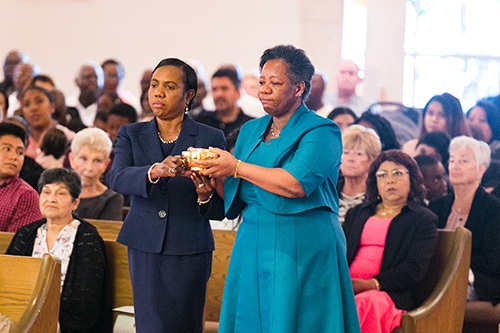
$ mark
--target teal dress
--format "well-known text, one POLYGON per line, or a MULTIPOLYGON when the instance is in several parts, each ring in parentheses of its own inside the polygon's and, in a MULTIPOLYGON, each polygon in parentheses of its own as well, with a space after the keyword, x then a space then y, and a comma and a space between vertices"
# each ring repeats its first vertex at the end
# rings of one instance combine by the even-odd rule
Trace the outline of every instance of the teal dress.
POLYGON ((246 162, 267 167, 280 167, 292 174, 301 184, 307 195, 303 198, 289 199, 268 192, 246 181, 230 177, 226 179, 225 187, 226 209, 229 218, 243 210, 243 218, 234 244, 224 290, 219 332, 360 332, 359 325, 346 256, 346 245, 344 235, 338 220, 338 199, 335 189, 341 153, 341 145, 338 127, 331 121, 318 116, 301 106, 282 130, 279 138, 264 142, 264 135, 271 121, 271 116, 266 116, 250 122, 241 129, 234 155, 246 162))

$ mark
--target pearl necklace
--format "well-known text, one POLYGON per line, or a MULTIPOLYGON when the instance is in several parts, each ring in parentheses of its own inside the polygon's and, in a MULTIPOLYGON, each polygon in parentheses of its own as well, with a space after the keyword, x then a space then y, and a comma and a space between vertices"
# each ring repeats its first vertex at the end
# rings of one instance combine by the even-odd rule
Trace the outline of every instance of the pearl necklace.
POLYGON ((178 138, 178 136, 176 136, 173 140, 167 141, 162 138, 160 134, 160 132, 158 132, 158 135, 161 142, 165 144, 172 144, 176 142, 178 138))
POLYGON ((271 135, 274 137, 280 137, 280 134, 276 134, 274 131, 274 123, 272 123, 270 129, 271 135))

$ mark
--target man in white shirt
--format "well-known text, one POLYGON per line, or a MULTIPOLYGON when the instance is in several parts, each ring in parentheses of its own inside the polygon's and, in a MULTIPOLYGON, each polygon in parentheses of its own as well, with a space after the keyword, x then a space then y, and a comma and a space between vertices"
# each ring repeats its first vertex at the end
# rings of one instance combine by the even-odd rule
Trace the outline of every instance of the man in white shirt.
POLYGON ((359 76, 359 68, 353 61, 345 60, 339 64, 339 68, 336 77, 338 91, 334 95, 330 102, 333 108, 343 106, 350 108, 359 118, 363 112, 367 111, 370 106, 377 102, 372 98, 356 95, 356 87, 362 80, 359 76))
MULTIPOLYGON (((240 87, 240 97, 237 102, 237 106, 248 116, 254 118, 258 118, 267 114, 264 110, 261 103, 259 99, 249 95, 240 87)), ((216 108, 212 97, 210 93, 203 101, 203 108, 208 111, 216 110, 216 108)), ((242 71, 240 66, 235 64, 224 64, 219 67, 219 69, 224 68, 228 68, 234 70, 238 73, 239 80, 241 81, 243 77, 242 71)))
POLYGON ((97 102, 99 94, 103 87, 104 83, 104 74, 102 68, 97 63, 89 62, 80 67, 77 77, 75 78, 75 82, 80 91, 79 93, 68 97, 66 101, 67 106, 72 107, 76 109, 83 124, 88 127, 92 127, 94 122, 95 116, 97 112, 97 102))
POLYGON ((0 84, 0 90, 6 92, 9 96, 14 90, 14 82, 13 80, 15 67, 20 63, 27 63, 30 61, 29 56, 18 50, 10 50, 4 59, 3 68, 4 76, 4 80, 0 84))
POLYGON ((22 91, 29 83, 34 76, 38 75, 40 71, 39 67, 30 63, 25 63, 21 62, 17 64, 14 70, 13 77, 14 91, 10 94, 9 99, 9 107, 7 115, 9 117, 13 116, 20 107, 19 95, 22 91))
POLYGON ((142 109, 140 101, 132 92, 120 88, 122 82, 125 76, 125 72, 124 67, 121 63, 114 59, 106 59, 101 65, 104 72, 104 81, 103 92, 108 92, 117 95, 122 102, 133 106, 136 111, 140 111, 142 109))

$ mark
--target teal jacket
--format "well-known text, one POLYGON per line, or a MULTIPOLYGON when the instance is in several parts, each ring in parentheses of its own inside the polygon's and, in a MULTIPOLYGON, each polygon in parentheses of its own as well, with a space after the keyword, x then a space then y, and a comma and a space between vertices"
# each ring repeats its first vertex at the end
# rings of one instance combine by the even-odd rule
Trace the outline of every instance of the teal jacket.
MULTIPOLYGON (((338 215, 338 195, 336 189, 342 151, 341 137, 339 128, 333 121, 324 118, 309 110, 302 104, 292 116, 285 127, 281 130, 277 155, 259 164, 260 166, 270 168, 283 168, 298 180, 302 186, 306 194, 304 198, 287 198, 256 187, 256 195, 263 207, 276 214, 286 215, 299 213, 318 208, 325 208, 338 215)), ((264 138, 264 136, 272 121, 271 115, 266 116, 247 122, 241 129, 234 151, 234 156, 245 163, 250 155, 264 138)), ((245 206, 237 194, 241 178, 227 177, 225 182, 224 189, 226 216, 230 218, 235 218, 245 206)))

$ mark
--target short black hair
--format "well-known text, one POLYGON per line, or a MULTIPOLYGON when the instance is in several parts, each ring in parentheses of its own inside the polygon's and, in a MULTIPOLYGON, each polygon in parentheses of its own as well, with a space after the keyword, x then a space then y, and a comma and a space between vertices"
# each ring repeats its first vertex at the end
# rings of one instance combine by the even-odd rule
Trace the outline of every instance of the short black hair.
POLYGON ((64 154, 67 147, 68 141, 63 131, 57 128, 51 128, 43 135, 43 139, 40 145, 40 150, 46 155, 53 155, 57 160, 64 154))
POLYGON ((302 81, 305 83, 305 87, 304 92, 301 97, 303 102, 307 101, 308 96, 311 88, 311 81, 315 71, 313 64, 307 56, 304 50, 296 48, 292 45, 279 45, 265 50, 260 59, 259 68, 261 72, 266 62, 273 60, 282 59, 288 63, 288 75, 292 84, 296 84, 302 81))
POLYGON ((34 85, 30 85, 24 90, 23 90, 21 95, 20 98, 22 100, 28 91, 35 90, 40 92, 44 94, 49 100, 50 104, 54 104, 54 98, 53 94, 49 91, 45 89, 34 85))
POLYGON ((51 84, 54 88, 55 86, 55 84, 52 78, 47 75, 43 74, 41 74, 32 78, 31 84, 34 85, 35 85, 35 83, 39 81, 39 82, 43 82, 51 84))
POLYGON ((108 59, 102 62, 101 67, 104 71, 104 67, 108 65, 115 65, 117 66, 117 70, 118 78, 119 82, 121 82, 125 75, 125 71, 123 66, 120 62, 115 59, 111 59, 113 58, 109 59, 108 59))
POLYGON ((4 119, 3 123, 8 123, 13 124, 19 127, 23 130, 25 134, 25 138, 23 140, 24 143, 27 148, 29 141, 30 131, 30 127, 26 120, 23 117, 15 115, 4 119))
POLYGON ((126 118, 127 119, 129 123, 133 123, 137 122, 137 113, 135 109, 135 108, 128 104, 124 103, 119 103, 115 105, 114 105, 110 111, 108 116, 109 118, 109 115, 115 115, 126 118))
POLYGON ((440 162, 439 161, 435 156, 427 155, 418 155, 414 157, 414 158, 418 165, 421 170, 422 167, 429 166, 433 166, 438 164, 440 162))
POLYGON ((38 192, 40 193, 45 185, 57 183, 62 183, 67 186, 72 197, 74 202, 80 195, 82 187, 80 175, 71 169, 59 168, 46 169, 43 173, 42 173, 38 182, 38 192))
POLYGON ((421 144, 427 145, 436 149, 437 153, 441 155, 442 164, 446 166, 448 165, 448 161, 450 156, 449 152, 450 138, 445 132, 437 131, 439 132, 433 132, 424 134, 417 144, 416 147, 421 144))
POLYGON ((382 151, 390 150, 395 149, 400 149, 400 146, 397 140, 396 135, 392 126, 388 120, 379 115, 374 114, 370 111, 365 111, 355 122, 355 124, 361 124, 362 122, 366 122, 373 126, 373 127, 379 136, 382 146, 382 151))
POLYGON ((240 89, 241 81, 239 77, 238 72, 234 69, 226 67, 221 67, 212 75, 212 79, 216 78, 227 77, 232 83, 236 89, 240 89))
POLYGON ((23 143, 23 145, 26 141, 26 134, 25 130, 21 127, 13 123, 7 122, 4 122, 0 123, 0 138, 6 135, 10 135, 19 138, 23 143))
POLYGON ((99 120, 104 122, 106 123, 108 119, 109 115, 109 112, 101 111, 99 111, 96 113, 95 120, 99 120))
POLYGON ((349 115, 356 121, 358 118, 354 112, 350 108, 346 107, 336 107, 331 111, 327 117, 327 118, 332 120, 337 117, 337 116, 346 114, 349 115))
POLYGON ((183 81, 185 88, 184 94, 189 90, 194 90, 195 94, 191 100, 188 104, 188 109, 191 109, 192 103, 197 92, 198 86, 198 80, 197 75, 194 69, 189 65, 183 61, 179 59, 175 58, 167 58, 162 60, 157 64, 152 73, 153 73, 159 68, 165 66, 172 66, 180 68, 184 74, 183 81))

